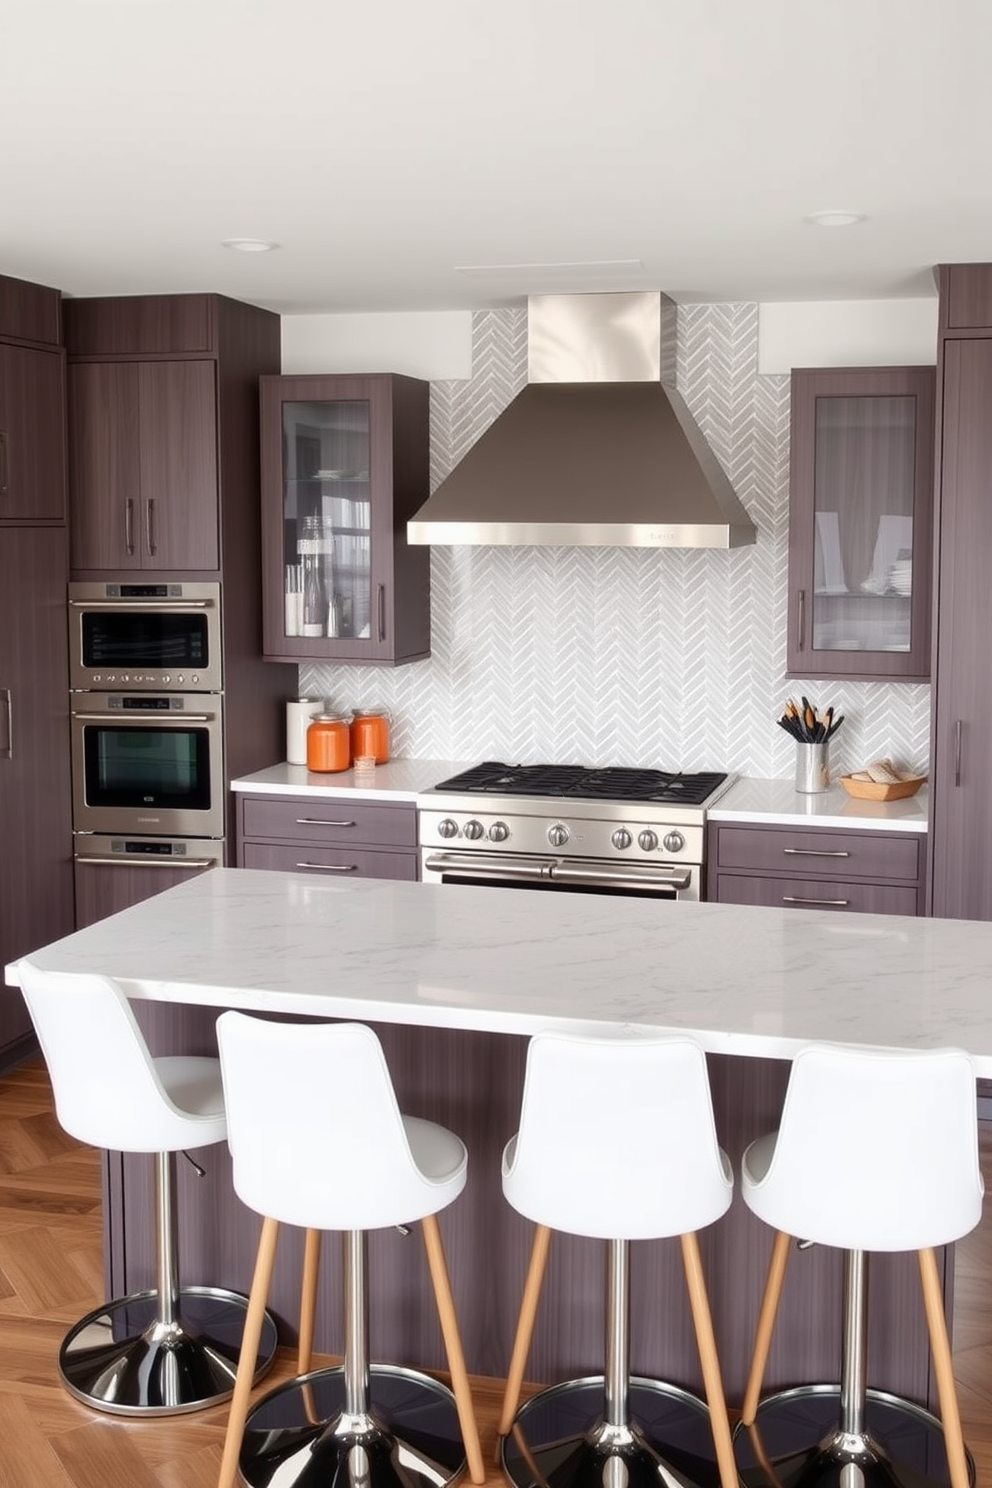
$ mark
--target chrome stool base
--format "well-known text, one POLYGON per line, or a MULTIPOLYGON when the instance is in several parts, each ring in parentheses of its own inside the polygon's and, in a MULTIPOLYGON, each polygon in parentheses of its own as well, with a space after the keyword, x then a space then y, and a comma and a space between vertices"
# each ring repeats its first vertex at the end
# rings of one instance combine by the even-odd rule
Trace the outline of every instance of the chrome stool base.
POLYGON ((443 1488, 457 1479, 465 1468, 465 1455, 454 1397, 446 1387, 420 1372, 376 1364, 369 1369, 368 1413, 349 1419, 345 1416, 345 1383, 343 1367, 312 1371, 276 1388, 262 1398, 248 1414, 239 1460, 239 1471, 250 1488, 291 1488, 295 1484, 325 1488, 443 1488))
MULTIPOLYGON (((230 1398, 233 1391, 248 1301, 238 1293, 207 1287, 185 1287, 177 1294, 174 1323, 160 1321, 158 1292, 153 1290, 110 1301, 75 1323, 60 1346, 58 1363, 62 1381, 71 1395, 97 1410, 120 1415, 164 1415, 195 1411, 230 1398)), ((260 1379, 274 1362, 277 1340, 275 1323, 265 1314, 255 1379, 260 1379)))
MULTIPOLYGON (((734 1436, 735 1459, 746 1488, 945 1488, 949 1481, 941 1422, 921 1407, 890 1394, 872 1390, 865 1392, 864 1433, 846 1434, 841 1430, 840 1388, 834 1384, 797 1387, 769 1397, 759 1405, 752 1427, 738 1426, 734 1436)), ((970 1454, 966 1452, 970 1484, 975 1484, 975 1466, 970 1454)))
POLYGON ((719 1474, 715 1458, 708 1408, 703 1401, 671 1384, 631 1376, 627 1392, 628 1426, 618 1427, 604 1423, 604 1377, 577 1379, 553 1386, 530 1398, 518 1411, 510 1431, 500 1442, 502 1466, 514 1488, 719 1488, 719 1474))

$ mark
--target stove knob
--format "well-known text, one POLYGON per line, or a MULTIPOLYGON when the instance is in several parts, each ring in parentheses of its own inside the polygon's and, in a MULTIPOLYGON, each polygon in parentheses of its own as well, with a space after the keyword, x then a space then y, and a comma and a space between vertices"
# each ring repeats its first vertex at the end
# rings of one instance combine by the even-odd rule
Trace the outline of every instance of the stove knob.
POLYGON ((569 841, 569 831, 568 827, 561 823, 557 823, 548 829, 548 839, 550 844, 555 847, 562 847, 569 841))
POLYGON ((638 836, 638 843, 641 849, 646 852, 651 852, 657 849, 658 845, 658 838, 656 833, 648 828, 640 832, 638 836))
POLYGON ((457 823, 448 817, 440 821, 437 828, 438 834, 442 839, 449 839, 455 837, 458 831, 457 823))
POLYGON ((618 828, 612 833, 611 840, 615 848, 622 850, 629 848, 633 840, 632 835, 628 829, 624 828, 618 828))
POLYGON ((471 819, 465 824, 464 831, 465 837, 470 840, 477 840, 484 835, 485 830, 481 822, 475 819, 471 819))
POLYGON ((509 837, 509 829, 506 823, 500 821, 496 821, 490 826, 488 834, 490 840, 497 842, 503 842, 509 837))
POLYGON ((666 851, 672 853, 680 852, 685 846, 685 840, 683 835, 677 831, 671 831, 663 838, 663 845, 666 851))

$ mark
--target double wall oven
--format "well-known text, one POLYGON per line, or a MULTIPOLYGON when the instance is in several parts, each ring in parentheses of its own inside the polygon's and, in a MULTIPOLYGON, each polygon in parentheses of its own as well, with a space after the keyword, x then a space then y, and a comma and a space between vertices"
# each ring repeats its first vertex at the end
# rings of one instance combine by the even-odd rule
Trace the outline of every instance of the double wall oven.
POLYGON ((224 711, 220 585, 215 582, 135 581, 71 583, 69 587, 70 693, 74 855, 78 867, 171 868, 182 874, 223 862, 225 825, 223 746, 224 711))
POLYGON ((448 884, 467 883, 543 890, 638 896, 675 901, 701 899, 706 808, 732 784, 734 777, 713 771, 694 774, 645 769, 505 764, 487 761, 439 784, 418 798, 423 881, 448 884))

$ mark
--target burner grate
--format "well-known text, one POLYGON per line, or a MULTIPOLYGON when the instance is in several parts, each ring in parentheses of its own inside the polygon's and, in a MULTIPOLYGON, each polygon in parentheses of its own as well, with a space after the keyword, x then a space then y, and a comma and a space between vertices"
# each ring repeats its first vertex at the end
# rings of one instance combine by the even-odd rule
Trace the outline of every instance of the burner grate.
POLYGON ((480 764, 436 785, 438 791, 629 802, 683 803, 687 805, 701 805, 726 778, 726 774, 719 772, 686 773, 621 767, 589 768, 580 766, 512 765, 491 761, 480 764))

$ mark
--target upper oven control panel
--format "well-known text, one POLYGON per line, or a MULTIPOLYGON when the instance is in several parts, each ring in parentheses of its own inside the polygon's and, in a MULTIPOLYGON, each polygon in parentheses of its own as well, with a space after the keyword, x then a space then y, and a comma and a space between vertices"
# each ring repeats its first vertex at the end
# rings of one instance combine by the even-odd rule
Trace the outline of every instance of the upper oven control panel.
POLYGON ((425 809, 421 800, 419 815, 421 848, 460 847, 535 854, 553 852, 559 856, 640 861, 677 861, 691 864, 702 861, 704 828, 698 812, 696 824, 680 823, 677 827, 637 817, 634 807, 614 808, 615 815, 591 817, 570 814, 531 815, 455 807, 425 809))

